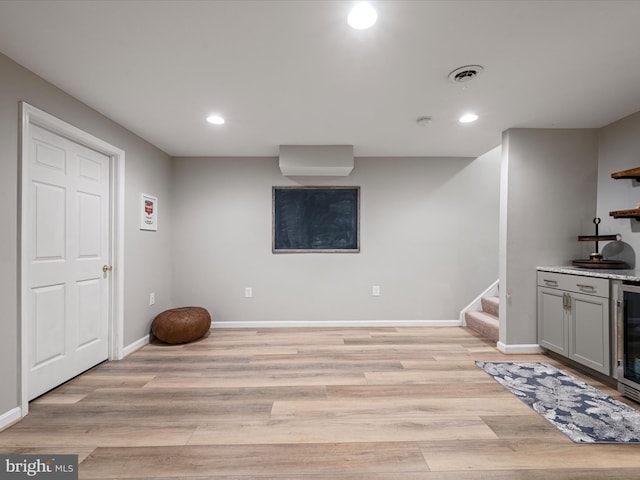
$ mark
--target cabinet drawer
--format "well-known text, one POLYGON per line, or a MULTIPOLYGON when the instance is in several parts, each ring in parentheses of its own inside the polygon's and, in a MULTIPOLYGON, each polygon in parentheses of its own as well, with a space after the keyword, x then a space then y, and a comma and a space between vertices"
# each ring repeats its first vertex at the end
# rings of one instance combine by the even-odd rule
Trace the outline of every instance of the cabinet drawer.
POLYGON ((551 272, 537 271, 537 285, 545 287, 586 294, 609 298, 609 279, 601 278, 587 276, 566 274, 551 272))

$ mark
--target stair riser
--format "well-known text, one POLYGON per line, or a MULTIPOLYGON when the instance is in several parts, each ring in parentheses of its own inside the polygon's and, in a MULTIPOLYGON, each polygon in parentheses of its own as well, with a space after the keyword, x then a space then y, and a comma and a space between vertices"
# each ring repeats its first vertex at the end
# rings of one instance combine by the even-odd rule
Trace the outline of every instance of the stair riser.
POLYGON ((484 319, 482 315, 475 312, 467 312, 465 315, 465 320, 467 327, 473 330, 480 335, 493 341, 497 342, 499 338, 499 328, 497 318, 484 319))
POLYGON ((493 297, 483 297, 481 300, 482 307, 484 312, 488 313, 496 317, 499 317, 499 304, 497 300, 493 297))

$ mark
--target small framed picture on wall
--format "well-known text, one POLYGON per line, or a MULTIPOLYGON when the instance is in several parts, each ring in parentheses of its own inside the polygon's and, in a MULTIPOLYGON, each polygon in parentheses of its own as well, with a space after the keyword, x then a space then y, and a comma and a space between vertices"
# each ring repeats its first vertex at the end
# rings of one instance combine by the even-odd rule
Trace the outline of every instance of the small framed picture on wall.
POLYGON ((141 192, 140 213, 140 230, 146 230, 157 231, 158 209, 158 201, 157 197, 142 193, 141 192))

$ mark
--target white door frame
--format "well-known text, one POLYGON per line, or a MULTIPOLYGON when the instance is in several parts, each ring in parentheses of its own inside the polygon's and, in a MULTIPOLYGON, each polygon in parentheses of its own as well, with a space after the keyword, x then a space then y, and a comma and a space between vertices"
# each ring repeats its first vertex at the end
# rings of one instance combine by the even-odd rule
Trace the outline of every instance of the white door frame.
POLYGON ((20 164, 19 172, 20 198, 19 214, 20 222, 20 238, 19 242, 21 265, 19 275, 19 302, 20 344, 21 357, 20 395, 21 416, 28 415, 28 385, 29 323, 26 315, 29 296, 27 245, 30 233, 28 220, 23 216, 30 201, 29 196, 28 179, 30 126, 36 125, 110 157, 110 241, 109 252, 110 262, 113 267, 112 275, 109 276, 110 290, 108 321, 109 341, 108 360, 119 360, 123 357, 124 303, 124 249, 125 151, 118 148, 51 115, 24 102, 20 102, 20 150, 19 154, 20 164))

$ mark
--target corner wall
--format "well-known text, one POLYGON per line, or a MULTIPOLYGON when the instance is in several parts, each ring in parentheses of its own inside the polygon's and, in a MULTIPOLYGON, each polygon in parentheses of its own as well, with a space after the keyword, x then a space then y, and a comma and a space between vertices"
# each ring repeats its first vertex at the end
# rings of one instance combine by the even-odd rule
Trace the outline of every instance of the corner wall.
POLYGON ((163 152, 6 57, 0 53, 0 252, 0 303, 2 309, 0 348, 0 415, 17 407, 20 375, 19 352, 18 284, 19 247, 18 228, 18 189, 19 101, 24 101, 124 150, 126 154, 126 192, 125 245, 126 249, 124 343, 125 347, 148 334, 150 323, 156 313, 171 307, 171 265, 169 259, 169 245, 172 220, 171 207, 170 158, 163 152), (158 196, 160 209, 159 231, 155 233, 138 231, 138 204, 140 191, 158 196), (152 308, 148 304, 148 294, 155 290, 157 303, 152 308))
POLYGON ((577 242, 576 236, 593 233, 593 218, 596 212, 596 201, 598 158, 597 129, 510 129, 503 133, 503 149, 501 189, 500 256, 500 342, 502 350, 514 352, 537 348, 536 267, 542 265, 570 265, 572 260, 584 257, 586 247, 577 242))
POLYGON ((638 268, 636 260, 637 255, 640 251, 640 221, 633 219, 615 219, 609 215, 610 211, 635 208, 640 201, 640 183, 632 179, 611 179, 611 173, 623 170, 640 167, 640 111, 613 123, 599 130, 598 198, 597 203, 597 214, 602 220, 600 231, 604 234, 621 234, 621 242, 614 242, 601 246, 606 258, 617 259, 630 263, 632 268, 638 268))
POLYGON ((268 322, 286 325, 318 324, 330 322, 457 321, 460 310, 497 278, 499 182, 499 148, 475 160, 467 158, 356 158, 354 171, 349 177, 329 180, 309 179, 306 184, 361 186, 361 252, 357 254, 276 254, 271 253, 272 203, 272 186, 297 185, 295 181, 280 174, 277 158, 174 158, 174 205, 175 225, 173 243, 174 298, 177 305, 201 304, 211 312, 214 323, 238 326, 268 322), (381 287, 381 297, 370 296, 373 284, 381 287), (244 287, 253 287, 253 298, 243 298, 244 287))

